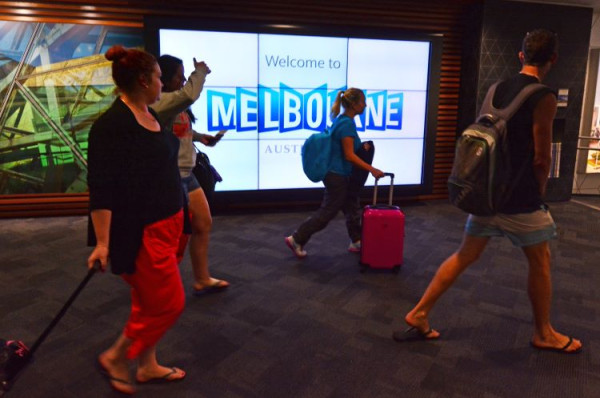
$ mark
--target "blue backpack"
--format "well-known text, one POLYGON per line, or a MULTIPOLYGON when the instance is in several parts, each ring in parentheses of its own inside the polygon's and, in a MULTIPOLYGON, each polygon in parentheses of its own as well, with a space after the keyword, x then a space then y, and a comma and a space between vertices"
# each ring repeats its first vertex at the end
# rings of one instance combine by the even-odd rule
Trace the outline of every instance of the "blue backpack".
POLYGON ((315 133, 308 137, 302 147, 301 153, 303 170, 306 175, 311 181, 316 182, 322 181, 325 177, 329 169, 331 157, 332 137, 330 129, 326 128, 323 132, 315 133))

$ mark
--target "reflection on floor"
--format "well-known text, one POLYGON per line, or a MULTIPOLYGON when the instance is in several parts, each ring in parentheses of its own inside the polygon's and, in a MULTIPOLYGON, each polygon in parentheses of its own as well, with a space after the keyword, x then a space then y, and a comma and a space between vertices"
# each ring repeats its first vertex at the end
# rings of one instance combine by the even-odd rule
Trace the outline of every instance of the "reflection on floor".
POLYGON ((591 209, 600 211, 600 195, 573 195, 571 202, 579 204, 587 207, 591 209))

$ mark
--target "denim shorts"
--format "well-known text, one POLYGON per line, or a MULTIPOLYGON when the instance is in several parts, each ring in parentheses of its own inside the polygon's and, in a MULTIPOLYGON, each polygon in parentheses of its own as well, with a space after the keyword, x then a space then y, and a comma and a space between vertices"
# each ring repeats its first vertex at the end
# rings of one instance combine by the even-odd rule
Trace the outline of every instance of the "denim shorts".
POLYGON ((507 236, 515 246, 520 247, 532 246, 555 238, 557 235, 556 226, 549 212, 545 207, 541 209, 530 213, 510 214, 500 214, 485 217, 469 215, 465 227, 465 232, 469 235, 479 237, 507 236))
POLYGON ((201 187, 193 173, 190 173, 190 175, 186 177, 181 177, 182 188, 183 188, 186 197, 189 197, 189 193, 201 188, 201 187))

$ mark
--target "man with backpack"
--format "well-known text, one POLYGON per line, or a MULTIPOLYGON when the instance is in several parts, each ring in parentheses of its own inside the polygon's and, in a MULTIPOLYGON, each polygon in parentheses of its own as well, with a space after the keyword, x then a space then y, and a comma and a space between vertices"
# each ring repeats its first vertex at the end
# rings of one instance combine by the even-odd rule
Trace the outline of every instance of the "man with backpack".
MULTIPOLYGON (((487 216, 476 216, 469 213, 462 242, 458 250, 443 262, 417 305, 405 315, 405 321, 409 327, 406 331, 394 332, 393 338, 397 341, 423 340, 440 338, 440 333, 430 327, 428 319, 430 312, 437 301, 463 271, 478 259, 492 236, 507 236, 515 246, 521 247, 529 263, 528 290, 534 317, 534 332, 529 344, 536 349, 570 353, 581 352, 582 342, 554 330, 550 321, 551 293, 550 258, 549 240, 556 237, 556 226, 543 200, 551 162, 552 127, 557 105, 556 94, 546 87, 533 93, 507 122, 506 137, 511 164, 512 186, 501 207, 495 210, 495 214, 487 216)), ((520 73, 500 83, 496 88, 492 101, 493 108, 501 109, 507 107, 523 88, 530 84, 541 82, 557 59, 558 40, 554 33, 544 29, 536 29, 525 36, 519 56, 522 66, 520 73)))

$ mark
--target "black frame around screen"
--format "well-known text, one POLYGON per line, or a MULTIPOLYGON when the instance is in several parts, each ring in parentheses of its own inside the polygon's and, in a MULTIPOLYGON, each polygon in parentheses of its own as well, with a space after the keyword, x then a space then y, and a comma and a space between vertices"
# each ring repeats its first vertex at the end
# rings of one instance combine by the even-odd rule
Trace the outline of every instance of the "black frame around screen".
MULTIPOLYGON (((262 33, 296 35, 363 38, 375 39, 426 41, 431 44, 427 94, 423 163, 421 184, 401 185, 394 185, 394 198, 432 194, 434 157, 437 122, 440 77, 443 37, 439 34, 423 34, 392 29, 383 29, 318 25, 287 25, 252 23, 247 21, 227 20, 219 21, 199 19, 191 19, 156 17, 144 17, 144 40, 147 51, 157 56, 160 54, 159 41, 159 29, 168 29, 233 32, 240 33, 262 33)), ((298 188, 292 189, 233 191, 215 191, 215 207, 257 207, 275 204, 312 202, 322 199, 322 188, 298 188)), ((365 199, 371 196, 373 187, 366 187, 363 191, 365 199)), ((386 180, 380 184, 388 184, 386 180)))

